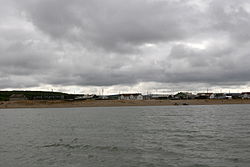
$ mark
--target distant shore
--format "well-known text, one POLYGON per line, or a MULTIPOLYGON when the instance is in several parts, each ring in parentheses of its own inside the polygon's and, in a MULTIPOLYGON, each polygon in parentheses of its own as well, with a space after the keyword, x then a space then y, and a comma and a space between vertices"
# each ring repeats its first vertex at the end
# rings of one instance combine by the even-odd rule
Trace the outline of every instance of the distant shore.
POLYGON ((75 101, 53 100, 36 100, 14 101, 1 101, 0 104, 0 109, 9 108, 62 108, 83 107, 99 107, 132 106, 160 106, 181 105, 213 105, 234 104, 250 104, 250 99, 220 99, 222 100, 214 99, 195 99, 193 100, 87 100, 75 101))

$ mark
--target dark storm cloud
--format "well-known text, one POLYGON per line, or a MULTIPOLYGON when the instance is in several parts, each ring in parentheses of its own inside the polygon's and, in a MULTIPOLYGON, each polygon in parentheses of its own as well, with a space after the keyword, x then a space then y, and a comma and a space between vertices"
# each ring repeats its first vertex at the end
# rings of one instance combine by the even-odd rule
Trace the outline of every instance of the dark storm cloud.
POLYGON ((61 85, 95 85, 99 86, 120 85, 129 85, 143 82, 178 83, 236 84, 242 84, 250 81, 249 51, 250 39, 249 31, 250 27, 250 3, 242 0, 237 1, 231 0, 211 0, 207 1, 197 0, 180 1, 176 0, 130 0, 126 1, 118 0, 109 0, 105 1, 97 0, 76 0, 72 1, 64 0, 13 0, 6 2, 0 0, 0 88, 38 86, 42 84, 61 85))
MULTIPOLYGON (((199 21, 200 18, 195 18, 198 12, 191 7, 182 2, 161 1, 129 0, 125 2, 121 0, 111 0, 107 1, 95 0, 87 0, 83 1, 77 0, 72 1, 60 0, 50 0, 36 1, 38 0, 23 4, 26 9, 27 16, 37 27, 54 38, 81 42, 84 44, 91 44, 98 47, 101 47, 110 51, 116 50, 128 51, 137 47, 135 46, 145 43, 163 42, 182 39, 189 35, 196 27, 191 25, 193 29, 189 29, 189 25, 199 21)), ((195 26, 199 26, 197 22, 195 26)))

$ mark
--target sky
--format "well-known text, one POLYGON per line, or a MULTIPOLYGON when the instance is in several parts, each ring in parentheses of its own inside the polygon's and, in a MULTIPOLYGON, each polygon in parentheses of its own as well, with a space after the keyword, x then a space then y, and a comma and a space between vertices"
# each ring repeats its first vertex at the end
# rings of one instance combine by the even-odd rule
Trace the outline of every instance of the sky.
POLYGON ((9 0, 0 0, 0 90, 51 90, 72 93, 95 93, 99 95, 102 91, 106 94, 133 92, 150 93, 168 93, 182 91, 190 91, 197 92, 212 91, 216 92, 227 91, 235 92, 250 91, 250 1, 245 0, 106 0, 9 0))

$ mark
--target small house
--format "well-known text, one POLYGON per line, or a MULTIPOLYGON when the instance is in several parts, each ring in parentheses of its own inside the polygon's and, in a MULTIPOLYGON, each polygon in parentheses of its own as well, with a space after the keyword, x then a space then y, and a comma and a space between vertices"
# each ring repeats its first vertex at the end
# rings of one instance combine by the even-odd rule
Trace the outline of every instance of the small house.
POLYGON ((250 99, 250 92, 242 92, 241 95, 242 99, 250 99))
POLYGON ((85 100, 96 99, 97 97, 97 96, 93 94, 89 95, 87 94, 85 95, 77 96, 73 99, 76 100, 85 100))
POLYGON ((141 93, 132 93, 130 94, 120 94, 119 96, 119 100, 143 100, 143 97, 141 93))
POLYGON ((242 98, 240 93, 226 93, 227 100, 228 99, 238 99, 242 98))
POLYGON ((210 96, 214 93, 198 93, 195 98, 198 99, 210 99, 210 96))
POLYGON ((108 100, 118 100, 120 97, 120 95, 116 94, 114 95, 109 95, 107 96, 108 100))
POLYGON ((27 100, 27 97, 23 94, 12 94, 9 98, 10 101, 16 101, 27 100))
POLYGON ((166 94, 152 94, 151 97, 151 99, 161 100, 165 100, 173 98, 171 97, 173 96, 166 94))
POLYGON ((181 92, 177 93, 175 96, 174 94, 174 99, 178 100, 181 99, 194 99, 195 97, 192 93, 186 92, 181 92))
POLYGON ((210 97, 210 99, 227 99, 226 94, 224 93, 213 93, 210 97))

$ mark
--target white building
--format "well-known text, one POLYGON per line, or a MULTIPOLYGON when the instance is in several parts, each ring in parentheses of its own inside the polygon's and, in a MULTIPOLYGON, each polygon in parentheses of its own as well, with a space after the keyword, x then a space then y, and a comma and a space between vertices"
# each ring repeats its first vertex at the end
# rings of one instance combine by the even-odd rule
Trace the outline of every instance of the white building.
POLYGON ((90 95, 86 94, 87 95, 78 96, 73 99, 77 100, 81 100, 94 99, 94 97, 97 97, 93 94, 94 95, 90 95))
POLYGON ((227 99, 226 95, 223 93, 213 93, 210 97, 210 99, 227 99))
POLYGON ((120 94, 119 96, 119 100, 143 100, 143 98, 142 94, 138 93, 134 93, 130 94, 120 94))
POLYGON ((242 99, 250 99, 250 92, 243 92, 242 95, 242 99))

